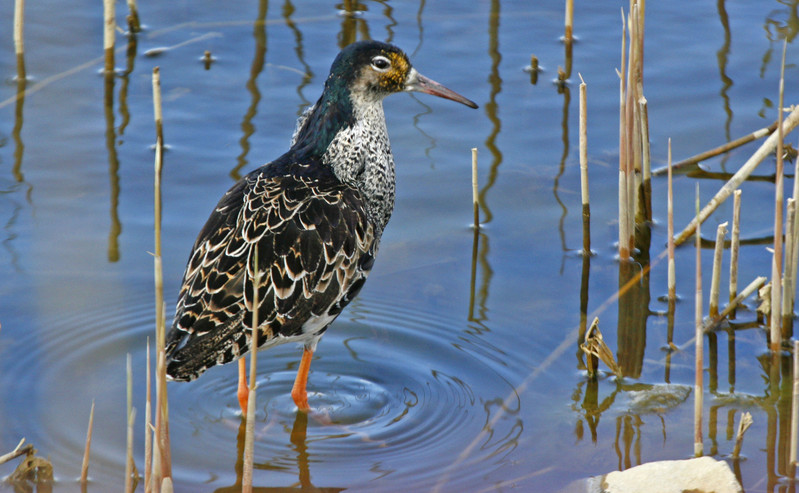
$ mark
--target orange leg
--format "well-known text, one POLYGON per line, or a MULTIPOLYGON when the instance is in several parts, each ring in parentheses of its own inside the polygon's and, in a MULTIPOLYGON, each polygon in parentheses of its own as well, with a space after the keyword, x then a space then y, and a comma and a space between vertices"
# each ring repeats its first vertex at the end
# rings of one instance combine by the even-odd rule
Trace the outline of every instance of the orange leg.
POLYGON ((299 410, 306 412, 310 410, 308 403, 306 390, 307 380, 313 355, 313 351, 305 347, 303 354, 295 381, 291 393, 293 399, 299 410))
POLYGON ((246 412, 248 403, 249 389, 247 379, 245 357, 243 356, 238 359, 238 386, 237 395, 240 406, 242 412, 242 416, 246 416, 246 412))

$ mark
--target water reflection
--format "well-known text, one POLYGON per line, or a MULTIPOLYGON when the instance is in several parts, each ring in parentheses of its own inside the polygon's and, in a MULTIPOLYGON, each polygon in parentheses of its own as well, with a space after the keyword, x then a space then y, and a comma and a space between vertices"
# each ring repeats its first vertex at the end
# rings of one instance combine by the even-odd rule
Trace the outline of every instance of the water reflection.
POLYGON ((113 70, 107 70, 103 73, 104 83, 104 110, 106 126, 106 146, 108 154, 110 189, 110 224, 107 253, 108 262, 117 262, 120 257, 118 241, 122 228, 118 213, 120 187, 119 176, 119 159, 117 149, 117 136, 115 127, 114 98, 115 74, 113 70))
MULTIPOLYGON (((317 487, 311 483, 310 456, 308 451, 307 438, 308 414, 301 412, 297 412, 290 434, 290 441, 296 456, 296 464, 298 479, 294 485, 287 487, 261 487, 253 485, 253 492, 269 493, 288 492, 323 493, 333 493, 341 491, 347 488, 327 487, 317 487)), ((237 458, 234 468, 236 479, 233 485, 216 489, 215 493, 237 493, 242 491, 243 464, 245 435, 245 420, 242 419, 239 426, 236 441, 237 458)), ((275 466, 269 463, 255 463, 254 470, 276 470, 275 466)), ((280 465, 276 468, 283 471, 285 467, 280 465)))
POLYGON ((267 49, 266 18, 268 7, 268 0, 260 0, 257 17, 254 23, 253 34, 255 41, 254 55, 249 77, 245 86, 251 97, 251 102, 242 120, 241 126, 242 136, 239 140, 242 151, 237 157, 237 164, 230 172, 230 177, 238 181, 241 177, 240 171, 248 164, 247 156, 250 150, 249 140, 255 131, 255 125, 251 122, 257 114, 258 105, 261 99, 261 93, 257 83, 257 78, 263 70, 265 63, 267 49))
POLYGON ((503 159, 502 153, 496 143, 497 138, 502 128, 497 99, 502 90, 502 79, 499 72, 499 68, 502 58, 499 48, 500 4, 499 0, 492 0, 490 7, 488 31, 489 36, 488 53, 491 59, 490 73, 488 79, 490 86, 489 101, 484 105, 486 114, 492 125, 491 131, 485 140, 485 144, 492 156, 492 160, 486 184, 479 190, 479 201, 482 212, 482 224, 490 223, 494 217, 488 205, 487 196, 489 191, 495 184, 498 177, 498 171, 503 159))
MULTIPOLYGON (((733 81, 727 74, 727 67, 731 44, 731 33, 728 14, 727 15, 725 4, 726 0, 717 0, 717 9, 719 17, 724 33, 724 41, 721 48, 717 52, 717 59, 722 86, 719 92, 722 99, 724 111, 727 117, 725 121, 725 137, 727 141, 731 141, 731 127, 733 116, 732 109, 730 103, 729 91, 733 85, 733 81)), ((729 158, 730 154, 725 154, 722 159, 721 164, 721 169, 726 170, 726 163, 729 158)))
POLYGON ((305 60, 303 39, 303 35, 295 22, 290 18, 295 11, 295 7, 290 0, 286 0, 283 7, 282 14, 285 22, 294 35, 295 41, 295 52, 298 60, 303 67, 304 74, 301 81, 296 90, 301 102, 298 106, 297 117, 303 112, 305 108, 312 104, 304 95, 303 90, 313 79, 314 74, 310 66, 305 60))
POLYGON ((372 39, 369 33, 369 29, 367 21, 363 17, 363 12, 367 11, 368 7, 363 3, 356 0, 345 0, 341 3, 336 5, 342 18, 342 22, 340 30, 337 37, 339 48, 343 48, 358 40, 357 33, 360 32, 362 40, 368 40, 372 39))

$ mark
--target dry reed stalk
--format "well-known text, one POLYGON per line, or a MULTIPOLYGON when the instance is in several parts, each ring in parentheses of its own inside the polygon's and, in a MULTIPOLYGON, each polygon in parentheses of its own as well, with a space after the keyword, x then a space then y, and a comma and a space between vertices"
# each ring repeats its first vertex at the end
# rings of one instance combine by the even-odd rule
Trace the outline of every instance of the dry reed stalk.
POLYGON ((88 474, 90 454, 93 426, 95 403, 93 399, 92 401, 87 430, 86 440, 83 458, 82 462, 80 482, 83 489, 85 489, 88 481, 88 474))
POLYGON ((258 254, 258 249, 256 244, 253 254, 253 271, 252 275, 253 289, 252 312, 252 330, 250 351, 251 355, 250 362, 249 394, 245 420, 245 440, 243 458, 242 489, 242 493, 253 493, 254 441, 254 433, 256 398, 257 355, 259 331, 258 311, 259 305, 259 290, 261 275, 258 254))
POLYGON ((115 4, 114 0, 103 0, 104 12, 104 39, 105 69, 105 73, 112 73, 114 69, 114 57, 115 35, 116 24, 115 19, 115 4))
POLYGON ((629 216, 628 204, 627 169, 627 151, 625 132, 625 117, 626 113, 625 100, 626 47, 626 22, 623 10, 622 11, 621 70, 616 72, 620 79, 619 126, 619 195, 618 199, 619 205, 619 256, 622 261, 627 260, 630 256, 629 238, 630 236, 628 216, 629 216))
POLYGON ((727 317, 733 314, 737 306, 745 299, 765 285, 767 278, 764 276, 760 276, 755 279, 736 296, 715 318, 708 321, 705 325, 704 331, 707 332, 711 331, 727 317))
POLYGON ((26 74, 24 60, 24 39, 23 35, 24 17, 24 0, 15 0, 15 4, 13 24, 13 35, 17 65, 17 74, 18 80, 22 80, 26 78, 26 74))
MULTIPOLYGON (((734 192, 746 179, 762 161, 767 156, 776 149, 777 142, 780 138, 780 132, 776 132, 771 135, 733 176, 716 194, 701 211, 679 234, 675 239, 675 244, 679 245, 686 241, 694 232, 698 223, 704 222, 710 214, 734 192)), ((799 106, 794 106, 789 114, 778 128, 784 133, 788 133, 799 124, 799 106)))
POLYGON ((746 432, 753 422, 750 412, 744 412, 741 416, 735 442, 734 448, 732 454, 732 459, 736 459, 739 457, 745 432, 746 432))
POLYGON ((673 206, 673 178, 671 162, 672 158, 671 138, 669 138, 668 143, 667 160, 668 171, 667 220, 668 244, 668 296, 670 301, 676 300, 676 278, 675 255, 675 249, 673 235, 674 229, 673 206))
POLYGON ((154 464, 153 481, 158 485, 163 484, 163 479, 171 477, 171 458, 169 442, 169 434, 168 405, 166 389, 165 320, 165 306, 163 300, 163 280, 161 250, 161 213, 162 205, 161 182, 163 150, 163 139, 160 76, 159 67, 154 67, 152 80, 155 124, 156 130, 156 146, 154 180, 154 225, 155 247, 154 270, 156 298, 156 388, 156 435, 153 460, 154 464))
POLYGON ((137 33, 141 31, 141 29, 136 0, 127 0, 127 5, 129 9, 129 14, 128 19, 129 29, 131 33, 137 33))
POLYGON ((479 198, 478 181, 477 158, 477 148, 471 148, 472 164, 472 186, 473 198, 474 220, 474 228, 478 230, 480 226, 479 219, 479 198))
POLYGON ((719 299, 721 272, 721 265, 723 254, 724 241, 727 231, 727 222, 718 225, 714 253, 713 269, 712 273, 709 306, 709 314, 710 318, 714 318, 718 316, 719 312, 718 308, 719 304, 719 299))
POLYGON ((782 295, 781 315, 782 319, 783 334, 791 328, 793 316, 791 298, 790 294, 793 283, 793 278, 792 253, 795 246, 794 241, 795 233, 794 229, 795 221, 795 199, 790 197, 787 201, 785 227, 786 228, 785 237, 782 295))
POLYGON ((530 76, 530 81, 532 85, 536 85, 538 76, 539 68, 539 60, 535 55, 531 55, 530 76))
POLYGON ((133 426, 135 422, 135 410, 132 406, 132 365, 130 352, 127 355, 126 373, 127 407, 127 439, 125 469, 125 493, 132 493, 133 489, 133 426))
MULTIPOLYGON (((775 187, 774 241, 774 248, 772 260, 772 283, 771 298, 772 314, 770 322, 770 338, 771 350, 776 353, 780 349, 782 336, 780 310, 781 305, 782 285, 781 276, 783 236, 782 232, 783 222, 783 206, 784 198, 783 181, 784 177, 783 170, 783 143, 784 135, 782 125, 777 130, 778 139, 776 145, 776 152, 777 156, 775 176, 776 180, 775 187)), ((785 56, 787 44, 787 39, 784 44, 783 50, 779 88, 778 121, 782 121, 784 98, 784 76, 785 56)))
POLYGON ((791 423, 791 431, 789 459, 789 474, 792 479, 796 478, 797 456, 797 442, 799 439, 799 341, 795 340, 793 343, 793 371, 792 394, 791 423))
MULTIPOLYGON (((789 298, 790 306, 789 312, 793 313, 795 302, 795 297, 797 281, 797 268, 799 265, 799 214, 795 214, 793 225, 793 230, 794 234, 793 243, 794 247, 790 253, 791 257, 791 275, 792 281, 789 292, 782 294, 789 298)), ((799 159, 794 159, 794 179, 792 196, 795 200, 799 198, 799 170, 799 159)))
POLYGON ((153 448, 152 429, 152 423, 151 378, 151 363, 150 340, 148 335, 146 342, 146 388, 145 411, 145 429, 144 462, 144 489, 145 493, 150 493, 153 491, 152 478, 152 452, 153 448))
MULTIPOLYGON (((738 263, 740 243, 740 222, 741 200, 742 190, 737 190, 734 192, 733 213, 730 252, 729 301, 731 302, 736 298, 737 294, 738 268, 738 263)), ((734 309, 730 315, 731 320, 735 318, 734 309)), ((674 235, 672 230, 670 236, 674 235)))
POLYGON ((579 88, 579 155, 581 187, 582 212, 583 222, 583 255, 591 255, 590 227, 590 202, 588 178, 587 135, 587 91, 586 84, 581 74, 578 74, 581 80, 579 88))
MULTIPOLYGON (((703 337, 702 308, 702 281, 701 258, 701 226, 698 225, 696 231, 696 282, 695 305, 695 378, 694 401, 694 455, 698 457, 703 455, 702 430, 703 388, 703 337)), ((696 203, 697 215, 699 212, 700 203, 699 192, 699 185, 697 182, 696 187, 696 203)))
POLYGON ((643 221, 652 221, 651 190, 651 161, 649 133, 647 100, 639 91, 639 119, 641 139, 641 148, 643 185, 639 192, 642 199, 643 215, 643 221))
POLYGON ((639 65, 637 7, 633 3, 628 15, 628 33, 629 39, 627 65, 627 77, 625 99, 625 110, 626 161, 628 213, 629 250, 633 252, 635 245, 635 226, 637 219, 638 205, 637 194, 639 187, 641 165, 640 160, 640 141, 639 126, 635 124, 637 120, 636 89, 636 82, 639 76, 638 69, 639 65))
POLYGON ((13 37, 15 49, 15 53, 18 57, 24 54, 24 40, 23 36, 24 16, 24 0, 15 0, 15 4, 13 26, 13 37))
POLYGON ((34 449, 33 444, 28 444, 23 446, 25 439, 24 436, 18 443, 16 447, 11 452, 1 455, 0 456, 0 464, 3 464, 20 456, 35 453, 34 449))
MULTIPOLYGON (((744 136, 709 150, 683 160, 673 165, 673 170, 677 170, 694 165, 709 158, 714 157, 758 139, 765 137, 773 133, 778 127, 779 121, 775 121, 771 126, 759 129, 744 136)), ((666 168, 660 168, 653 171, 654 176, 661 175, 666 172, 666 168)))
POLYGON ((573 0, 566 0, 565 13, 565 29, 564 42, 568 45, 572 44, 573 40, 573 0))

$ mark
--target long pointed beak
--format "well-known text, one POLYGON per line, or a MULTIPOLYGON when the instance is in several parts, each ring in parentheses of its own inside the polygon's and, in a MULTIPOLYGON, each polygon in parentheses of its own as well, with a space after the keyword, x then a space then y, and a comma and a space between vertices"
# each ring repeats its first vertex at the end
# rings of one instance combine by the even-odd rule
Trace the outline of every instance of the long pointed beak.
POLYGON ((421 92, 448 99, 461 103, 472 108, 478 108, 477 104, 461 95, 430 79, 422 75, 412 67, 411 71, 407 79, 405 86, 405 91, 412 92, 421 92))

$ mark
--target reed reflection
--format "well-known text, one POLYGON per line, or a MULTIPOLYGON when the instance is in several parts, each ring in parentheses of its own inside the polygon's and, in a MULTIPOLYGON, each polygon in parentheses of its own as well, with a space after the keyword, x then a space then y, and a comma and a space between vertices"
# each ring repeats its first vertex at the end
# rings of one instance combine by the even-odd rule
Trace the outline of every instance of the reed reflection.
POLYGON ((363 12, 368 10, 367 6, 363 3, 356 0, 345 0, 341 3, 336 5, 340 12, 343 18, 341 28, 338 34, 338 43, 340 50, 358 40, 357 32, 361 32, 361 40, 370 40, 371 38, 368 25, 365 19, 363 19, 363 12))
MULTIPOLYGON (((307 437, 308 414, 303 412, 297 412, 290 434, 290 440, 295 457, 298 476, 297 482, 291 486, 279 487, 253 486, 252 491, 256 493, 302 492, 307 493, 333 493, 342 491, 347 488, 331 487, 317 487, 311 483, 310 456, 308 452, 307 437)), ((238 493, 242 491, 243 464, 245 435, 245 420, 241 419, 236 439, 237 459, 234 468, 236 480, 233 485, 216 489, 215 493, 238 493)), ((269 470, 285 472, 285 467, 276 465, 283 462, 282 457, 274 463, 256 463, 253 467, 257 470, 269 470)))
POLYGON ((119 159, 117 151, 117 136, 115 126, 114 103, 115 72, 107 69, 104 73, 104 110, 106 126, 106 145, 108 154, 110 189, 110 223, 107 252, 108 262, 116 262, 120 259, 119 244, 119 238, 122 228, 118 212, 120 187, 119 172, 119 159))
POLYGON ((249 139, 255 131, 255 125, 251 122, 257 114, 258 106, 262 96, 257 84, 257 78, 263 70, 265 63, 267 49, 266 18, 268 7, 268 0, 260 0, 256 19, 254 23, 253 34, 255 45, 254 55, 249 77, 246 83, 246 88, 251 96, 251 101, 241 123, 242 137, 238 140, 242 151, 236 158, 237 164, 229 173, 230 177, 237 182, 241 177, 240 171, 248 164, 247 156, 250 150, 249 139))
POLYGON ((298 60, 303 67, 304 74, 300 83, 297 87, 296 91, 301 101, 298 108, 297 114, 298 116, 312 103, 304 96, 303 89, 310 83, 313 78, 314 74, 311 68, 305 59, 304 49, 303 34, 291 17, 296 10, 293 4, 290 0, 286 0, 283 7, 282 14, 287 27, 291 30, 294 35, 295 41, 295 52, 298 60))
MULTIPOLYGON (((724 33, 724 41, 721 47, 717 52, 717 59, 722 86, 719 93, 722 99, 724 111, 726 116, 725 125, 725 138, 728 143, 731 139, 731 125, 733 117, 733 113, 730 103, 729 91, 733 85, 733 81, 727 74, 727 67, 731 44, 731 32, 729 20, 725 4, 727 0, 717 0, 717 8, 718 14, 724 33)), ((724 171, 726 168, 726 162, 729 158, 731 154, 725 154, 722 158, 721 167, 724 171)))

